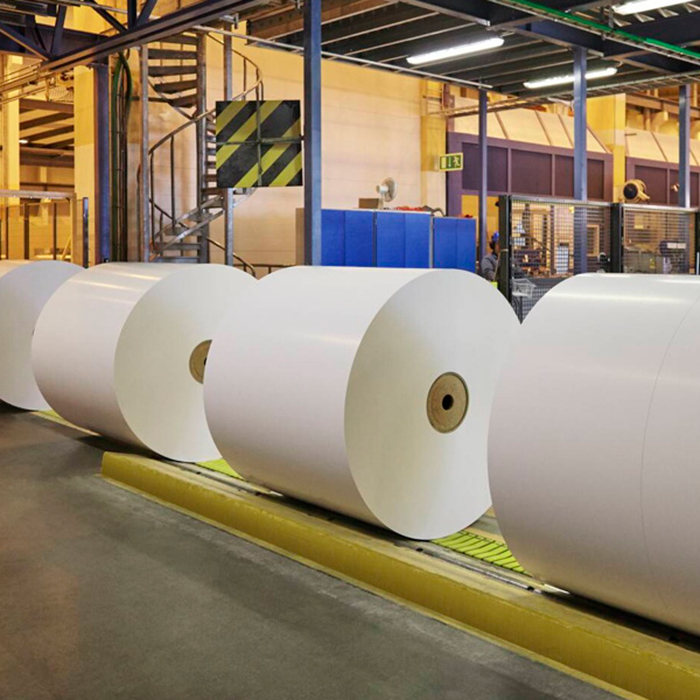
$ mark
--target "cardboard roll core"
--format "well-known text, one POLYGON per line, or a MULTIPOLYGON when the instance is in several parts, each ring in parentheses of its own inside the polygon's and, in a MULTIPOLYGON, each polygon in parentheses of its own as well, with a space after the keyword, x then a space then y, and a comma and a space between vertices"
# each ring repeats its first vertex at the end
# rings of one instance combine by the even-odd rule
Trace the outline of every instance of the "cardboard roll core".
POLYGON ((212 341, 210 340, 205 340, 198 344, 194 349, 191 354, 189 362, 190 373, 195 380, 201 384, 203 384, 207 360, 212 341))
POLYGON ((439 432, 446 433, 454 431, 463 421, 467 413, 469 402, 469 394, 465 381, 457 374, 450 371, 439 376, 433 383, 429 391, 427 401, 427 415, 432 427, 439 432))

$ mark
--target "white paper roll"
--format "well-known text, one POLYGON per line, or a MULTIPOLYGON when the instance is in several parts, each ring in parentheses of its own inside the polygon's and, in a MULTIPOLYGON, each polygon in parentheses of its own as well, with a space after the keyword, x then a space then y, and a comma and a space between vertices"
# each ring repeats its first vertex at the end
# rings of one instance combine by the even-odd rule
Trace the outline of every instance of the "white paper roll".
POLYGON ((32 372, 30 352, 32 338, 38 317, 47 301, 64 282, 83 269, 76 265, 59 261, 48 260, 44 261, 0 261, 0 400, 19 408, 30 410, 45 410, 50 407, 40 392, 32 372))
POLYGON ((697 458, 700 442, 695 417, 700 406, 700 390, 694 378, 700 347, 700 280, 689 276, 623 275, 580 275, 558 285, 539 302, 523 324, 519 342, 502 373, 493 408, 489 446, 489 474, 498 524, 515 556, 532 574, 551 584, 695 632, 700 632, 700 560, 693 555, 700 520, 696 496, 700 482, 697 458))
POLYGON ((508 303, 493 287, 475 275, 459 271, 295 267, 264 277, 252 293, 230 310, 212 346, 205 385, 205 403, 211 432, 224 457, 246 478, 280 492, 377 524, 409 537, 427 539, 451 534, 480 517, 490 505, 486 467, 486 437, 493 390, 502 361, 519 325, 508 303))
POLYGON ((209 345, 227 308, 235 298, 255 285, 253 278, 235 269, 219 265, 196 265, 188 266, 148 263, 114 263, 96 266, 75 276, 58 291, 46 306, 38 322, 32 349, 33 366, 39 387, 54 410, 73 423, 121 441, 145 447, 168 458, 181 461, 202 461, 219 457, 205 421, 201 379, 209 345))

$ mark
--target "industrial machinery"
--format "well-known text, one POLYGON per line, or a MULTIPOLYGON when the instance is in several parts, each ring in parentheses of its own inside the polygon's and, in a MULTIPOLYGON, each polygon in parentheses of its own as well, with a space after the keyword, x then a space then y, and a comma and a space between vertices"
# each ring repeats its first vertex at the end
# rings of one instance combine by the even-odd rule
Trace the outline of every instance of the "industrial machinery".
POLYGON ((650 201, 650 197, 647 193, 645 184, 642 180, 636 179, 632 179, 625 182, 623 189, 623 196, 626 202, 631 203, 641 203, 650 201))

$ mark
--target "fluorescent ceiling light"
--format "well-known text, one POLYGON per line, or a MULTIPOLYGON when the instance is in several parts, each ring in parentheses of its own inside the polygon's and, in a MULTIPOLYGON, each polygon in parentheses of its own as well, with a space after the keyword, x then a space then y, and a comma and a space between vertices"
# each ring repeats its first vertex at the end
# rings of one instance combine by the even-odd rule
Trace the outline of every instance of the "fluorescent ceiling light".
POLYGON ((667 7, 680 4, 688 0, 631 0, 621 4, 613 5, 612 10, 616 13, 623 15, 636 14, 667 7))
POLYGON ((409 64, 418 65, 441 61, 466 55, 481 52, 500 47, 504 44, 504 39, 499 36, 495 36, 482 40, 458 45, 448 48, 411 56, 407 60, 409 64))
POLYGON ((27 144, 29 143, 27 139, 19 139, 19 143, 22 144, 27 144))
MULTIPOLYGON (((535 89, 551 87, 561 85, 570 84, 574 82, 574 75, 570 74, 534 80, 525 82, 524 86, 529 89, 535 89)), ((586 74, 586 80, 593 80, 611 76, 616 74, 618 69, 615 67, 611 66, 605 68, 588 71, 586 74)))

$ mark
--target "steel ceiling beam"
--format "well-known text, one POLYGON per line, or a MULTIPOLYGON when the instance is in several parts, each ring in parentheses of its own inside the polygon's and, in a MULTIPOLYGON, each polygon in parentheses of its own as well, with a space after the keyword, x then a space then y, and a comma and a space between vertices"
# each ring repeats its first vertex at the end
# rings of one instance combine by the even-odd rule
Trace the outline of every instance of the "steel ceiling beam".
POLYGON ((408 4, 428 10, 435 11, 460 19, 490 27, 491 21, 491 14, 493 9, 489 2, 482 0, 404 0, 408 4))
POLYGON ((518 27, 518 32, 535 37, 545 38, 553 43, 566 47, 583 48, 596 55, 610 59, 622 60, 633 65, 638 65, 654 71, 677 73, 693 70, 695 63, 686 60, 665 55, 647 53, 640 51, 629 52, 629 47, 618 42, 608 41, 604 38, 573 27, 561 25, 548 21, 539 21, 518 27))
POLYGON ((657 54, 684 61, 700 67, 700 54, 690 49, 674 45, 665 40, 644 38, 624 29, 620 29, 573 14, 554 6, 530 0, 491 0, 474 3, 470 0, 406 0, 411 4, 467 20, 480 23, 492 29, 502 27, 508 12, 494 10, 495 4, 515 13, 511 18, 511 24, 516 21, 515 31, 526 31, 519 25, 524 24, 528 32, 537 34, 549 41, 581 47, 603 54, 607 42, 628 46, 634 49, 657 54))
MULTIPOLYGON (((469 80, 479 79, 491 81, 497 78, 523 73, 523 62, 517 58, 481 69, 476 66, 463 70, 446 71, 444 74, 469 80)), ((540 54, 541 61, 528 65, 527 71, 543 71, 555 66, 571 63, 571 56, 569 52, 550 49, 546 54, 540 54)))
POLYGON ((12 41, 22 47, 28 52, 33 54, 43 59, 49 59, 49 53, 37 43, 26 36, 25 33, 19 31, 13 27, 4 23, 0 23, 0 34, 4 35, 12 41))
MULTIPOLYGON (((648 39, 634 34, 624 29, 614 28, 605 24, 549 7, 541 3, 530 0, 490 0, 488 1, 509 8, 523 11, 548 22, 589 33, 601 40, 615 42, 648 52, 684 60, 700 68, 700 53, 687 48, 682 47, 657 39, 648 39)), ((431 0, 440 2, 444 0, 431 0)))
POLYGON ((700 12, 690 12, 646 22, 636 22, 626 26, 625 30, 641 37, 652 39, 658 39, 681 46, 700 42, 700 12))
POLYGON ((20 88, 40 78, 78 66, 103 61, 111 55, 146 43, 158 41, 166 37, 184 32, 194 26, 218 20, 224 15, 238 13, 263 4, 265 0, 199 0, 201 1, 148 22, 142 26, 135 26, 122 33, 97 40, 91 34, 92 44, 85 48, 73 51, 59 57, 50 59, 39 65, 37 69, 17 78, 0 83, 0 92, 3 93, 20 88))
MULTIPOLYGON (((338 20, 324 25, 322 31, 322 44, 325 45, 330 43, 348 39, 370 33, 380 32, 420 20, 426 20, 432 17, 439 17, 438 13, 407 5, 397 4, 377 10, 373 10, 351 18, 338 20)), ((303 43, 303 32, 298 32, 285 38, 287 43, 303 43)))
POLYGON ((153 10, 158 0, 146 0, 136 21, 136 25, 142 26, 149 20, 153 10))
POLYGON ((505 46, 497 51, 485 55, 480 62, 474 59, 468 62, 463 62, 452 70, 445 66, 444 73, 469 79, 475 75, 484 79, 489 79, 493 77, 515 69, 520 70, 523 63, 532 61, 532 65, 539 66, 540 62, 534 59, 550 60, 550 58, 565 55, 565 51, 540 42, 530 42, 518 47, 505 50, 505 46))
MULTIPOLYGON (((496 56, 505 61, 509 53, 531 43, 525 37, 515 37, 508 45, 487 54, 478 54, 471 56, 465 56, 446 61, 442 61, 434 64, 426 64, 431 70, 443 74, 484 66, 487 55, 491 62, 496 56)), ((468 42, 484 34, 483 29, 473 28, 472 32, 456 35, 452 38, 445 38, 438 44, 424 40, 420 42, 406 44, 401 47, 403 50, 400 55, 395 56, 391 59, 394 64, 399 64, 406 61, 407 56, 448 47, 455 44, 455 38, 460 42, 468 42)), ((377 60, 372 53, 366 57, 377 60)), ((552 53, 551 45, 548 52, 552 53)))
POLYGON ((48 115, 23 121, 20 121, 20 131, 25 131, 31 129, 37 128, 63 121, 64 120, 72 120, 73 116, 72 114, 65 117, 60 116, 54 113, 48 115))
MULTIPOLYGON (((59 37, 61 41, 60 43, 64 51, 72 51, 86 48, 95 44, 95 35, 89 33, 72 30, 63 29, 59 37)), ((0 33, 0 52, 5 53, 22 54, 33 53, 13 39, 6 35, 0 33)), ((50 46, 55 37, 54 28, 47 25, 36 25, 36 31, 45 45, 50 46)))
POLYGON ((126 31, 126 27, 104 8, 100 7, 96 0, 90 0, 90 4, 86 3, 86 7, 90 7, 94 11, 109 24, 120 32, 126 31))
POLYGON ((63 45, 64 29, 67 11, 67 6, 59 6, 54 26, 53 36, 51 40, 51 47, 50 51, 51 55, 59 55, 63 45))
POLYGON ((338 53, 353 55, 375 61, 389 62, 404 59, 408 56, 439 49, 472 40, 476 36, 485 34, 481 27, 470 26, 457 30, 446 31, 431 35, 424 35, 411 39, 405 39, 396 43, 380 44, 375 47, 368 47, 361 50, 346 51, 331 49, 338 53))
MULTIPOLYGON (((473 26, 466 25, 446 16, 437 15, 421 22, 417 25, 410 24, 373 34, 365 35, 347 41, 335 42, 327 48, 337 53, 353 55, 368 52, 377 52, 377 56, 381 56, 384 50, 388 56, 402 55, 405 45, 429 41, 437 43, 445 37, 452 38, 473 31, 473 26)), ((386 60, 384 57, 375 60, 386 60)), ((483 27, 478 30, 483 33, 483 27)))
MULTIPOLYGON (((504 29, 507 28, 515 28, 521 24, 530 22, 531 15, 506 7, 502 6, 493 10, 491 16, 491 27, 504 29)), ((543 0, 540 4, 550 9, 569 13, 577 11, 585 11, 605 6, 610 5, 610 0, 596 0, 592 2, 581 3, 570 0, 543 0)))
MULTIPOLYGON (((249 33, 265 40, 280 38, 303 30, 302 8, 298 7, 295 9, 276 12, 256 19, 250 19, 247 24, 249 33)), ((322 10, 322 21, 324 25, 354 17, 360 17, 365 13, 375 9, 388 6, 386 0, 324 0, 322 10)), ((396 0, 393 0, 392 4, 396 4, 396 0)))

